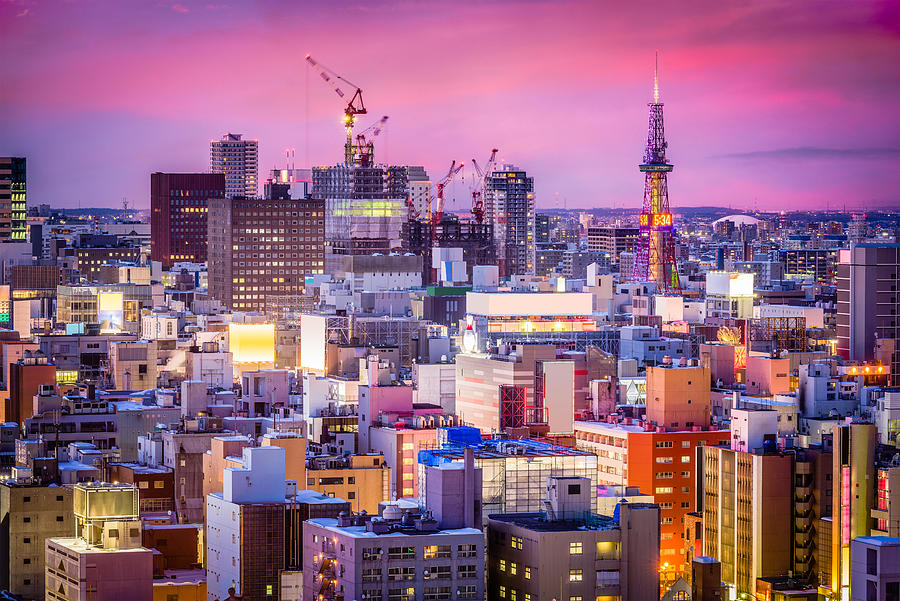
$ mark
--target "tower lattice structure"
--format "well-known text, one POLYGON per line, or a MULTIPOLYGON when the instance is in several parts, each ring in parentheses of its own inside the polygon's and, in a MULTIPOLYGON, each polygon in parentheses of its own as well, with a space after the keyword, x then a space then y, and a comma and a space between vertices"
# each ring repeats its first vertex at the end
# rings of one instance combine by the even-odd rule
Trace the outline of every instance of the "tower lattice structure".
POLYGON ((638 281, 656 283, 659 292, 678 292, 681 288, 675 253, 673 216, 670 211, 667 186, 667 174, 673 170, 673 165, 668 162, 666 156, 667 144, 664 133, 663 104, 659 100, 658 77, 655 73, 653 102, 649 102, 649 129, 646 149, 640 169, 645 175, 645 180, 642 212, 640 216, 640 233, 632 279, 638 281))

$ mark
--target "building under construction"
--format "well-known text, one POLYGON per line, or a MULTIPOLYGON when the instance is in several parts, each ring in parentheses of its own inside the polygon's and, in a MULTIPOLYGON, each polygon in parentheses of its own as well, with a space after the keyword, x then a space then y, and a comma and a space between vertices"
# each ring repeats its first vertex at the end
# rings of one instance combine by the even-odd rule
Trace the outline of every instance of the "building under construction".
POLYGON ((407 250, 423 258, 423 285, 434 284, 434 271, 432 267, 432 247, 463 248, 463 259, 466 263, 469 278, 471 282, 472 269, 473 265, 496 265, 496 248, 493 242, 493 226, 489 223, 478 223, 474 221, 462 220, 453 215, 445 215, 437 226, 437 232, 433 231, 434 225, 429 219, 418 219, 410 220, 406 223, 405 234, 407 250))

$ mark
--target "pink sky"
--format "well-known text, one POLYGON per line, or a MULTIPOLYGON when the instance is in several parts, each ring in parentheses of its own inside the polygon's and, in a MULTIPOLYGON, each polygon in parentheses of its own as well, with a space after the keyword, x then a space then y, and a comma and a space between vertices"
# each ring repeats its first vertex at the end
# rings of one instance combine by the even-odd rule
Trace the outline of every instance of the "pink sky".
MULTIPOLYGON (((208 169, 208 141, 229 130, 260 140, 260 174, 283 162, 284 147, 297 147, 297 164, 330 164, 342 158, 341 101, 302 61, 307 52, 362 88, 370 114, 360 119, 363 128, 385 113, 391 118, 375 149, 378 161, 424 165, 435 179, 445 172, 452 159, 486 159, 492 147, 534 175, 539 207, 583 207, 638 206, 643 182, 637 168, 645 142, 654 50, 660 49, 660 73, 670 157, 676 167, 668 182, 672 206, 713 205, 752 209, 900 206, 893 175, 900 160, 900 118, 896 109, 900 88, 900 2, 881 2, 667 2, 651 3, 486 1, 325 2, 0 0, 0 155, 26 155, 29 161, 29 202, 65 206, 120 206, 122 197, 138 208, 149 205, 149 174, 154 171, 200 171, 208 169)), ((466 207, 466 185, 449 188, 457 210, 466 207)))

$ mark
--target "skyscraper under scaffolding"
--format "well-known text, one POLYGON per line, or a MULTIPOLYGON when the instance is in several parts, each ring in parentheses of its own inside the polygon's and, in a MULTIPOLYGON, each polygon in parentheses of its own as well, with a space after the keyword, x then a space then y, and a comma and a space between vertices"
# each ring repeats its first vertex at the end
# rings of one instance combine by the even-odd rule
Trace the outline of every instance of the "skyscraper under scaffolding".
POLYGON ((672 215, 670 211, 667 188, 667 173, 673 171, 673 165, 668 162, 666 156, 667 143, 664 136, 663 105, 659 100, 658 76, 655 72, 653 101, 648 104, 650 111, 648 141, 640 171, 645 174, 643 208, 640 218, 640 234, 632 280, 656 283, 660 292, 675 292, 681 289, 675 253, 672 215))
POLYGON ((501 163, 486 175, 483 194, 484 200, 485 222, 493 226, 493 236, 500 276, 533 273, 535 264, 535 205, 533 177, 528 177, 525 171, 515 166, 501 163))

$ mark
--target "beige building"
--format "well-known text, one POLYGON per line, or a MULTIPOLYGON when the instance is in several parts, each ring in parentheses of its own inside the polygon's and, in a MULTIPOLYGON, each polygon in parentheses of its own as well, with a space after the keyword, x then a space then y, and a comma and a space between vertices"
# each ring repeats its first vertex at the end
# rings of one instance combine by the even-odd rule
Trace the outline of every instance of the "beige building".
POLYGON ((110 344, 110 365, 115 388, 121 390, 145 390, 157 387, 158 368, 157 363, 157 341, 121 341, 110 344))
POLYGON ((756 454, 710 446, 700 446, 697 451, 698 481, 703 487, 697 494, 698 511, 703 515, 702 538, 703 555, 720 560, 722 582, 735 587, 738 593, 755 594, 757 578, 786 574, 792 567, 792 481, 792 456, 780 454, 756 454))
MULTIPOLYGON (((307 464, 305 488, 317 491, 332 497, 348 500, 352 505, 353 511, 366 511, 371 515, 377 515, 379 502, 392 500, 392 481, 391 470, 387 465, 382 453, 371 453, 345 456, 322 456, 309 458, 307 464)), ((298 482, 298 487, 304 487, 303 482, 298 482)))
POLYGON ((72 489, 59 486, 34 486, 16 483, 11 480, 0 484, 0 588, 27 599, 43 599, 45 562, 44 543, 45 538, 71 535, 74 530, 72 489))
POLYGON ((487 598, 521 601, 619 599, 649 600, 659 598, 660 518, 659 505, 643 503, 620 503, 617 516, 601 516, 590 512, 590 481, 585 478, 548 478, 548 506, 544 512, 496 514, 489 516, 487 535, 487 598))

